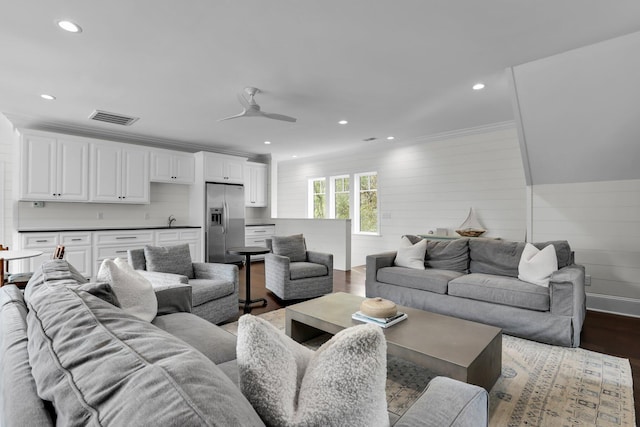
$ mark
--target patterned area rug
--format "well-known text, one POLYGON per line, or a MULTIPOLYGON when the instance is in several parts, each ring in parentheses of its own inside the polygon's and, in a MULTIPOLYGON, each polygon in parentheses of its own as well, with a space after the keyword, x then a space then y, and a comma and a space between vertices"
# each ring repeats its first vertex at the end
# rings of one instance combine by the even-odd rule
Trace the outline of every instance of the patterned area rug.
MULTIPOLYGON (((581 349, 573 349, 548 345, 509 336, 503 334, 503 349, 502 374, 490 392, 490 426, 635 426, 635 418, 631 369, 628 360, 581 349)), ((421 394, 434 374, 412 363, 390 355, 388 361, 386 391, 389 411, 401 416, 421 394)), ((259 315, 284 331, 284 309, 259 315)), ((317 348, 331 336, 325 335, 304 344, 312 348, 317 348)), ((237 334, 237 321, 223 326, 229 332, 237 334)))

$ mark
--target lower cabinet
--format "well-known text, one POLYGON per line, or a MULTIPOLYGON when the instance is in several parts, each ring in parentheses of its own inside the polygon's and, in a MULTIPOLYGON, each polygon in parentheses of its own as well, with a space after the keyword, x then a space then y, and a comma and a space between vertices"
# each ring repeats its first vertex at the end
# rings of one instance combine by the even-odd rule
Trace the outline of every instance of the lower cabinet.
POLYGON ((127 258, 129 249, 142 249, 145 245, 167 246, 188 243, 193 261, 200 261, 200 228, 177 228, 173 229, 150 229, 128 230, 52 232, 41 233, 25 232, 20 233, 21 248, 37 250, 44 252, 40 256, 23 260, 10 262, 10 272, 23 272, 34 271, 44 262, 51 259, 57 245, 65 245, 65 259, 71 264, 86 278, 95 278, 104 259, 127 258))
MULTIPOLYGON (((265 247, 267 246, 266 239, 272 237, 275 233, 275 225, 246 225, 245 228, 245 246, 256 246, 265 247)), ((255 261, 264 259, 264 255, 253 255, 251 258, 252 262, 255 261)))
MULTIPOLYGON (((34 271, 44 262, 51 259, 57 245, 65 245, 65 259, 69 261, 84 277, 89 278, 92 276, 92 232, 81 231, 83 232, 63 232, 41 233, 21 233, 22 249, 29 249, 38 250, 44 252, 40 256, 23 260, 19 269, 21 272, 34 271)), ((12 268, 12 270, 18 271, 18 268, 12 268)))

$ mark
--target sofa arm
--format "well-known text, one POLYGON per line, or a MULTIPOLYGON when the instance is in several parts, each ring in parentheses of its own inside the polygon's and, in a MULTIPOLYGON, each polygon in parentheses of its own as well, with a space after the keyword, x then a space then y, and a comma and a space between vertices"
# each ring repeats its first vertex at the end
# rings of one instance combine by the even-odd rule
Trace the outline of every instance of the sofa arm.
POLYGON ((325 265, 328 269, 329 275, 333 275, 333 254, 317 252, 313 251, 307 251, 307 261, 313 263, 325 265))
POLYGON ((454 426, 459 427, 488 426, 488 394, 486 390, 480 387, 445 377, 436 377, 431 381, 422 395, 393 426, 396 427, 415 427, 419 426, 436 427, 454 426))
POLYGON ((179 284, 188 284, 188 278, 187 276, 169 273, 155 272, 143 270, 135 270, 139 273, 144 277, 151 283, 153 287, 164 287, 179 284))
POLYGON ((393 266, 394 260, 396 256, 397 252, 393 251, 394 252, 388 252, 370 255, 366 256, 366 282, 375 282, 377 277, 377 270, 384 267, 388 267, 393 266))
POLYGON ((239 267, 233 264, 211 263, 193 263, 194 275, 196 279, 222 279, 234 283, 234 290, 239 291, 239 267))
POLYGON ((575 264, 571 264, 556 271, 551 276, 549 285, 550 291, 550 310, 552 314, 567 316, 573 316, 584 312, 584 306, 586 297, 585 292, 585 270, 583 266, 575 264))
POLYGON ((191 313, 192 309, 192 288, 188 285, 179 284, 170 286, 154 288, 155 293, 158 305, 157 316, 167 314, 182 312, 191 313))

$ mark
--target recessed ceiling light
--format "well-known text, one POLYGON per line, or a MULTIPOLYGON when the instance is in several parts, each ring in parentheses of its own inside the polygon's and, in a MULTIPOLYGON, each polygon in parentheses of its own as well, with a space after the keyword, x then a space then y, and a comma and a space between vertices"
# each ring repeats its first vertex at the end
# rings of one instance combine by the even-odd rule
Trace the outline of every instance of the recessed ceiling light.
POLYGON ((338 123, 342 125, 344 125, 348 123, 348 121, 346 120, 340 120, 338 123))
POLYGON ((292 155, 292 158, 297 158, 297 155, 292 155))
POLYGON ((55 96, 47 94, 41 94, 40 97, 46 100, 55 100, 56 98, 55 96))
POLYGON ((482 83, 476 83, 473 87, 472 86, 473 90, 481 90, 485 88, 485 85, 482 83))
POLYGON ((264 144, 267 145, 268 145, 272 143, 269 141, 264 141, 264 144))
POLYGON ((66 31, 74 33, 78 33, 82 32, 82 28, 77 24, 71 21, 65 20, 61 20, 57 22, 57 24, 60 28, 66 31))
POLYGON ((393 140, 396 138, 393 136, 389 136, 385 139, 389 140, 393 140))

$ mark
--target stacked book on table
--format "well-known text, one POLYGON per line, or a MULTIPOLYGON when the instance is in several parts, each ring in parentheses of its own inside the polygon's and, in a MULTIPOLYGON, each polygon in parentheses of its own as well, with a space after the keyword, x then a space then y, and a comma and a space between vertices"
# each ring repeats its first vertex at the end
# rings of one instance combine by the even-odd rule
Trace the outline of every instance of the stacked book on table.
POLYGON ((360 321, 377 325, 383 328, 386 328, 391 326, 406 319, 408 314, 399 312, 394 316, 385 318, 372 317, 365 314, 360 311, 358 311, 352 314, 352 319, 360 321))

